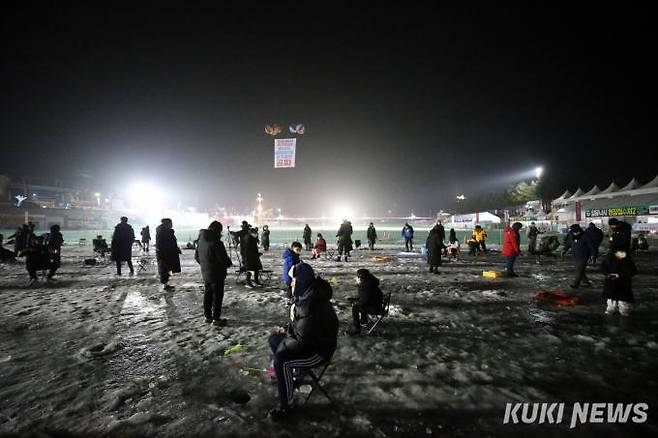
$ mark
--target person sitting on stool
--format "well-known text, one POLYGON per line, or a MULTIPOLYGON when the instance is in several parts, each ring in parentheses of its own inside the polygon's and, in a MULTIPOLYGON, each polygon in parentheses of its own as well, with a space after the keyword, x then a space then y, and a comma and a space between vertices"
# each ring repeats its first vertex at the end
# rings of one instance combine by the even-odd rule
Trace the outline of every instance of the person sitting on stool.
POLYGON ((358 287, 358 291, 359 297, 351 298, 352 304, 353 327, 347 333, 353 335, 359 334, 361 330, 361 324, 368 324, 368 314, 381 314, 383 309, 383 294, 379 286, 379 280, 366 269, 358 269, 356 280, 358 287))
POLYGON ((315 275, 311 266, 305 263, 300 263, 291 268, 292 285, 295 301, 290 310, 290 322, 287 328, 279 327, 268 337, 268 343, 273 354, 273 371, 277 380, 280 407, 268 413, 273 420, 282 420, 288 415, 294 394, 294 369, 315 367, 331 359, 336 348, 338 331, 338 319, 330 301, 333 291, 329 283, 315 275))

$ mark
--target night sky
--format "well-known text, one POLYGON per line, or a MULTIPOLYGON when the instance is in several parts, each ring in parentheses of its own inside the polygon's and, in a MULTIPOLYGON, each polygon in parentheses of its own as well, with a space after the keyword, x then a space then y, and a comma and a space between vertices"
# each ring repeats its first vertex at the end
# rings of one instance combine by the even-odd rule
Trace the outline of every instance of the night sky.
POLYGON ((106 192, 119 192, 135 180, 154 182, 171 191, 171 197, 204 207, 209 205, 250 206, 259 190, 269 204, 301 215, 345 202, 359 212, 378 214, 390 210, 426 214, 448 206, 458 192, 471 196, 505 187, 513 176, 542 164, 556 188, 624 183, 634 176, 645 182, 658 172, 656 121, 656 29, 652 12, 638 7, 619 9, 561 3, 504 8, 464 6, 409 8, 403 4, 354 8, 327 1, 320 10, 292 2, 268 2, 268 6, 237 2, 215 2, 224 8, 187 7, 184 1, 165 8, 162 2, 119 2, 124 7, 102 3, 82 5, 22 2, 2 12, 1 173, 73 184, 90 184, 106 192), (273 169, 273 141, 262 129, 269 122, 286 126, 290 122, 304 123, 308 132, 298 140, 297 169, 273 169))

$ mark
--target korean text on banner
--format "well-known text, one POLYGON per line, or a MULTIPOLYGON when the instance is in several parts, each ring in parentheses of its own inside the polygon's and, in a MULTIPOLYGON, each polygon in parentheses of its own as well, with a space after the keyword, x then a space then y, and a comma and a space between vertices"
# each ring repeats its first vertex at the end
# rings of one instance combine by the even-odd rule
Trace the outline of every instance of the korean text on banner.
POLYGON ((274 168, 295 168, 296 142, 296 138, 288 138, 286 139, 275 139, 274 144, 274 168))

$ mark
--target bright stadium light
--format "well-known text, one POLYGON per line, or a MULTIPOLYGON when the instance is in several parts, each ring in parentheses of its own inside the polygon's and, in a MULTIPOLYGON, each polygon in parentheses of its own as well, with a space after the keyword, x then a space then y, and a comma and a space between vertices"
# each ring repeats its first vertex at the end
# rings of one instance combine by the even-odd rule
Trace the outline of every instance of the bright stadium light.
POLYGON ((543 173, 543 167, 540 166, 535 168, 535 175, 537 179, 539 179, 543 173))
POLYGON ((143 211, 150 211, 164 208, 163 202, 164 200, 164 194, 156 187, 154 185, 142 182, 137 182, 132 185, 128 193, 134 207, 143 211))
POLYGON ((338 219, 348 219, 352 218, 353 214, 353 211, 349 206, 345 205, 339 205, 334 209, 333 214, 333 218, 338 219))

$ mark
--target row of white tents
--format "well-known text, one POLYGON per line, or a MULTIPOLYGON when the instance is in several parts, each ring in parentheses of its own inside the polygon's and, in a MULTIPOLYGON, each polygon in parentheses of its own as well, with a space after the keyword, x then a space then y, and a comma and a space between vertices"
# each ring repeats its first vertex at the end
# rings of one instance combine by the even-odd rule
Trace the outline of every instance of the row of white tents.
POLYGON ((567 190, 559 197, 552 201, 553 207, 565 206, 579 201, 600 199, 605 198, 613 198, 623 196, 630 196, 658 194, 658 174, 652 180, 643 185, 634 178, 621 188, 613 182, 605 190, 600 190, 598 186, 594 185, 590 190, 586 192, 579 188, 572 194, 567 190))

